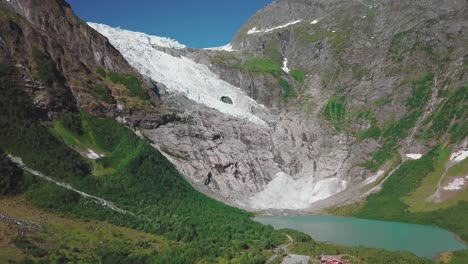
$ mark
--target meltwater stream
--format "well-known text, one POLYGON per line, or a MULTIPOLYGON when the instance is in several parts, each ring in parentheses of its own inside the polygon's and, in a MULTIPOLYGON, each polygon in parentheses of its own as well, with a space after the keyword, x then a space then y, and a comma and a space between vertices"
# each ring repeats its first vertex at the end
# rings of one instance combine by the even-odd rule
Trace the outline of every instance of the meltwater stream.
POLYGON ((440 253, 448 251, 453 251, 467 249, 468 246, 456 239, 455 234, 450 232, 436 227, 403 223, 371 220, 343 217, 312 215, 307 216, 285 216, 255 217, 254 220, 263 224, 267 224, 272 225, 275 229, 290 228, 310 234, 317 241, 329 242, 340 245, 349 246, 355 246, 362 245, 367 247, 378 248, 395 251, 408 251, 423 257, 435 258, 440 253))

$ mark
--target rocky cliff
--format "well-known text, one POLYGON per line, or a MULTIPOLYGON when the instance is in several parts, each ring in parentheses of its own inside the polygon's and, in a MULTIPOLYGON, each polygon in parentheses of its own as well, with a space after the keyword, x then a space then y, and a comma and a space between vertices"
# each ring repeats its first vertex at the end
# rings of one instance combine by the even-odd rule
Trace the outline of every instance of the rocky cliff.
POLYGON ((141 53, 134 53, 131 41, 119 39, 119 33, 97 28, 120 50, 133 66, 159 83, 166 104, 178 113, 176 120, 155 129, 148 128, 145 133, 179 168, 200 190, 238 205, 256 209, 282 209, 309 210, 357 199, 369 193, 369 189, 391 172, 398 162, 426 152, 438 143, 450 141, 455 149, 463 147, 466 135, 458 129, 466 120, 466 113, 453 118, 451 126, 442 132, 436 130, 430 120, 439 105, 447 100, 447 96, 466 83, 467 23, 464 17, 468 7, 465 1, 352 1, 319 1, 285 0, 274 2, 253 16, 238 32, 230 45, 214 49, 196 50, 184 47, 173 48, 153 45, 141 53), (175 77, 170 78, 162 69, 171 59, 183 64, 170 69, 180 77, 196 75, 207 70, 198 68, 204 65, 221 80, 243 91, 245 95, 255 100, 251 106, 243 104, 244 99, 236 98, 230 101, 242 111, 246 111, 262 120, 261 124, 207 103, 208 99, 223 102, 222 97, 230 97, 223 84, 204 80, 190 85, 173 84, 175 77), (143 62, 137 57, 143 53, 147 56, 154 56, 155 60, 143 62), (210 95, 204 95, 200 90, 214 88, 210 95))
POLYGON ((158 106, 160 102, 154 86, 150 82, 131 67, 120 53, 110 44, 108 40, 91 28, 74 14, 69 5, 65 1, 59 0, 35 1, 36 0, 14 1, 1 0, 0 7, 0 64, 15 65, 17 74, 16 81, 22 85, 34 99, 35 103, 43 109, 45 119, 55 119, 58 113, 66 111, 75 111, 79 108, 87 112, 94 114, 113 116, 133 116, 133 122, 138 123, 145 119, 142 110, 151 114, 155 120, 159 119, 158 106), (152 98, 152 102, 143 104, 142 108, 139 101, 135 99, 121 83, 114 83, 102 74, 99 70, 116 73, 120 75, 131 76, 140 79, 144 88, 152 98), (118 110, 117 105, 122 106, 118 110))

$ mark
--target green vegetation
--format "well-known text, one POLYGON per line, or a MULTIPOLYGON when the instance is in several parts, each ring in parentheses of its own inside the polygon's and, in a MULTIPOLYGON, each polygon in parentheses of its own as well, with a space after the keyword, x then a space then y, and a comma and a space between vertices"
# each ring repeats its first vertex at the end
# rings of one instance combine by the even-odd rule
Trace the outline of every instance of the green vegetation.
POLYGON ((51 85, 56 78, 55 74, 56 68, 55 70, 55 65, 49 57, 49 56, 35 47, 34 46, 31 50, 31 56, 32 56, 35 67, 35 72, 34 77, 39 80, 46 84, 51 85))
POLYGON ((82 135, 83 134, 83 130, 79 113, 68 112, 68 113, 61 114, 60 121, 64 128, 65 128, 78 135, 82 135))
POLYGON ((322 40, 327 42, 336 54, 340 54, 344 49, 351 33, 345 30, 336 32, 328 31, 330 30, 319 29, 313 34, 301 34, 299 40, 305 43, 314 43, 322 40))
POLYGON ((292 86, 285 80, 281 78, 278 83, 280 84, 278 85, 282 88, 283 94, 282 96, 284 100, 287 100, 296 96, 296 95, 292 86))
POLYGON ((412 88, 412 95, 408 99, 406 103, 411 111, 398 121, 390 123, 383 129, 378 128, 376 124, 367 131, 364 132, 357 138, 361 140, 369 137, 380 138, 381 147, 371 154, 372 160, 365 162, 362 166, 375 171, 388 160, 397 155, 396 150, 398 146, 398 141, 404 138, 408 135, 408 131, 415 126, 418 119, 422 114, 425 106, 429 101, 431 97, 431 90, 430 90, 433 78, 432 74, 427 73, 417 80, 411 82, 412 88), (377 134, 381 131, 380 135, 377 134))
POLYGON ((467 104, 468 100, 468 85, 464 85, 449 94, 440 105, 431 115, 426 121, 426 123, 430 123, 430 128, 421 136, 425 138, 439 138, 445 134, 450 133, 450 141, 454 143, 464 139, 468 136, 468 108, 467 104))
POLYGON ((369 129, 359 134, 357 138, 359 142, 360 141, 361 141, 368 138, 379 139, 382 133, 382 130, 375 124, 373 124, 369 129))
MULTIPOLYGON (((165 158, 147 142, 138 138, 135 134, 112 119, 95 117, 85 114, 68 114, 57 121, 53 128, 48 128, 39 122, 38 112, 24 93, 5 78, 8 68, 2 68, 0 96, 0 109, 4 114, 0 120, 0 146, 15 155, 22 157, 28 166, 62 180, 87 193, 101 197, 132 213, 124 215, 105 208, 55 184, 36 178, 25 195, 34 205, 47 209, 48 213, 57 211, 66 216, 82 220, 54 220, 55 224, 65 222, 62 227, 58 227, 38 239, 28 236, 18 238, 17 245, 28 256, 36 256, 46 262, 95 262, 99 259, 103 263, 215 263, 219 262, 242 263, 264 263, 271 254, 271 247, 287 242, 284 234, 250 220, 251 214, 213 200, 194 190, 165 158), (105 157, 92 162, 83 160, 76 152, 66 145, 74 141, 78 145, 105 152, 105 157), (141 237, 158 234, 175 241, 179 241, 178 246, 151 248, 156 243, 141 237), (124 226, 134 229, 126 235, 117 233, 111 237, 99 230, 116 230, 116 226, 124 226), (90 174, 90 165, 102 168, 99 178, 90 174), (148 233, 137 238, 119 239, 138 233, 137 229, 148 233), (99 228, 90 227, 93 221, 99 221, 99 228), (41 250, 50 251, 50 255, 41 257, 41 250), (82 230, 96 230, 94 235, 82 230), (83 224, 87 229, 77 228, 83 224)), ((318 247, 325 244, 315 243, 307 236, 298 232, 288 231, 300 243, 313 243, 318 247)), ((28 210, 19 210, 15 207, 9 214, 17 214, 28 210)), ((408 254, 409 260, 415 256, 408 254)), ((353 249, 343 249, 347 252, 353 249)))
POLYGON ((65 217, 48 210, 37 209, 21 197, 9 198, 0 198, 0 211, 8 217, 27 223, 33 222, 41 228, 33 227, 25 233, 21 225, 9 225, 4 222, 0 222, 0 232, 3 236, 0 242, 0 263, 25 263, 23 261, 29 260, 33 263, 127 263, 123 261, 134 261, 131 263, 153 263, 148 256, 155 255, 170 248, 179 248, 182 244, 165 240, 159 236, 148 234, 132 229, 120 227, 103 222, 82 220, 65 217), (111 258, 119 257, 115 260, 111 258))
POLYGON ((403 163, 383 185, 382 190, 378 193, 369 196, 364 206, 356 211, 353 216, 362 218, 406 222, 423 224, 439 226, 455 232, 466 241, 468 238, 468 226, 461 219, 467 219, 468 215, 468 202, 460 202, 455 206, 445 209, 438 210, 430 212, 423 212, 413 213, 409 212, 409 206, 402 201, 402 199, 418 188, 425 177, 434 171, 438 160, 443 158, 445 152, 444 148, 436 147, 428 153, 418 160, 410 160, 403 163))
POLYGON ((105 78, 107 77, 107 73, 106 70, 103 69, 105 68, 99 67, 96 69, 96 73, 100 75, 101 77, 105 78))
POLYGON ((332 96, 329 100, 327 104, 322 110, 322 114, 326 120, 330 122, 335 128, 338 131, 342 131, 344 128, 344 123, 346 116, 345 96, 332 96))
POLYGON ((115 102, 115 101, 111 94, 110 90, 106 87, 104 87, 96 85, 89 85, 88 87, 94 94, 97 98, 109 104, 111 104, 115 102))
POLYGON ((415 110, 422 110, 429 101, 431 97, 432 92, 432 88, 434 76, 430 73, 426 73, 419 79, 413 81, 412 86, 412 96, 407 100, 406 104, 410 109, 415 110))
POLYGON ((1 7, 0 8, 0 20, 12 20, 16 22, 21 18, 16 14, 12 12, 5 8, 1 7))
POLYGON ((461 251, 457 251, 453 252, 452 256, 451 256, 449 264, 465 264, 468 259, 468 250, 463 250, 461 251))
MULTIPOLYGON (((365 264, 369 263, 384 264, 392 263, 399 264, 417 263, 422 264, 436 263, 428 258, 420 258, 408 252, 391 252, 380 249, 367 248, 360 246, 351 248, 347 247, 324 243, 318 243, 313 241, 311 242, 295 242, 289 247, 289 251, 293 254, 298 254, 319 257, 324 251, 328 254, 339 255, 343 254, 347 256, 343 257, 350 260, 354 264, 365 264)), ((315 259, 315 263, 319 263, 321 259, 315 259)))
POLYGON ((35 257, 43 257, 47 255, 47 251, 38 247, 31 242, 30 240, 23 236, 18 236, 13 239, 12 238, 12 242, 16 247, 25 251, 29 254, 35 257))
POLYGON ((269 73, 274 76, 277 77, 281 76, 283 73, 283 71, 280 64, 276 63, 269 59, 265 58, 252 58, 240 66, 243 69, 253 73, 269 73))
POLYGON ((289 73, 292 78, 297 81, 301 83, 304 83, 305 78, 305 74, 304 71, 300 70, 291 70, 289 73))
MULTIPOLYGON (((72 192, 47 182, 40 181, 27 193, 27 197, 37 206, 58 210, 75 217, 108 221, 117 224, 143 230, 150 233, 161 234, 172 239, 190 244, 179 251, 169 251, 159 254, 155 258, 164 262, 187 263, 197 259, 237 259, 243 263, 254 263, 250 260, 265 261, 264 250, 282 242, 284 238, 281 234, 274 232, 271 228, 253 222, 249 219, 251 215, 240 210, 228 207, 197 192, 183 179, 169 162, 146 142, 142 141, 131 132, 111 119, 82 115, 83 136, 75 135, 75 138, 93 138, 86 144, 95 144, 94 148, 105 150, 106 158, 99 159, 96 163, 105 168, 112 167, 111 173, 98 178, 90 177, 83 179, 71 176, 66 180, 78 188, 92 194, 104 197, 133 212, 138 216, 121 215, 105 209, 80 197, 72 192)), ((37 149, 33 147, 30 154, 37 159, 42 159, 37 149)), ((27 164, 35 169, 46 170, 35 166, 37 162, 24 159, 27 164)), ((57 177, 61 176, 60 172, 47 170, 48 174, 57 177)), ((48 157, 48 161, 63 160, 62 157, 48 157)), ((44 129, 40 131, 47 135, 49 130, 44 129)), ((58 149, 66 147, 62 144, 58 149)), ((75 160, 81 160, 79 155, 75 160)))
POLYGON ((265 47, 264 52, 264 57, 270 60, 274 63, 278 64, 282 64, 283 58, 283 57, 279 51, 280 49, 280 43, 278 42, 274 42, 265 47))
POLYGON ((0 150, 0 196, 10 195, 14 195, 22 192, 26 190, 31 183, 31 179, 25 175, 24 175, 22 170, 18 168, 15 164, 11 162, 9 158, 0 150))
POLYGON ((352 74, 354 79, 357 80, 362 80, 363 78, 369 74, 370 70, 367 68, 361 65, 356 64, 352 66, 352 74))
POLYGON ((389 53, 393 55, 396 55, 400 53, 401 49, 403 49, 407 46, 405 41, 407 36, 409 33, 409 31, 404 31, 396 34, 393 38, 389 49, 389 53))
POLYGON ((143 86, 142 85, 141 81, 136 78, 135 76, 117 73, 118 72, 110 72, 106 74, 108 75, 107 76, 110 81, 115 84, 120 84, 124 86, 128 89, 129 93, 129 95, 133 97, 137 97, 143 100, 148 100, 149 96, 147 92, 143 86))
POLYGON ((17 89, 10 79, 10 75, 14 72, 14 68, 0 64, 0 111, 3 115, 0 115, 0 148, 6 152, 22 158, 24 162, 37 169, 47 174, 61 178, 66 177, 83 177, 89 173, 88 165, 84 161, 79 154, 63 145, 60 141, 49 133, 47 128, 38 121, 42 113, 36 109, 30 99, 21 89, 17 89))
POLYGON ((431 211, 442 207, 440 203, 436 204, 432 202, 427 201, 427 198, 431 196, 438 188, 438 182, 441 176, 445 173, 445 169, 446 163, 450 157, 451 151, 448 147, 441 147, 439 153, 436 160, 434 160, 434 167, 433 171, 423 178, 420 185, 411 192, 406 196, 401 198, 409 207, 408 210, 411 212, 427 211, 431 211))

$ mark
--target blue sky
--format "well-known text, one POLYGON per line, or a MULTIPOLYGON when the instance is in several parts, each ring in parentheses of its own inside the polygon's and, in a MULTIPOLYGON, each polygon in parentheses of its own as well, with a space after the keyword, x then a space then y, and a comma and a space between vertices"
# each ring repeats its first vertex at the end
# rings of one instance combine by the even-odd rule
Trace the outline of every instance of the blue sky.
POLYGON ((236 32, 246 21, 260 9, 273 1, 271 0, 231 0, 227 1, 217 0, 95 0, 67 0, 71 5, 77 15, 85 21, 101 23, 130 30, 143 32, 154 35, 172 38, 190 47, 201 48, 220 46, 229 43, 236 32))

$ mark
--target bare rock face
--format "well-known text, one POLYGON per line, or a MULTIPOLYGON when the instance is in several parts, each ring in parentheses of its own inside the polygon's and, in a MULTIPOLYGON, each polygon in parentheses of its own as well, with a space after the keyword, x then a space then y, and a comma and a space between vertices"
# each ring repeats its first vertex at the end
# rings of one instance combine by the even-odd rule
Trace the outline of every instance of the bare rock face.
MULTIPOLYGON (((262 117, 269 122, 264 126, 226 115, 186 99, 183 95, 176 95, 164 92, 165 88, 161 87, 163 101, 177 114, 177 119, 154 129, 145 129, 144 133, 162 153, 176 165, 192 184, 202 192, 236 206, 258 210, 274 208, 279 209, 305 209, 309 204, 308 200, 314 197, 313 193, 308 193, 309 189, 313 189, 317 182, 329 179, 339 179, 339 186, 335 190, 332 182, 331 189, 325 192, 318 190, 318 194, 327 197, 341 191, 349 184, 363 176, 361 171, 353 171, 352 165, 361 156, 357 154, 351 155, 350 138, 344 135, 333 135, 333 131, 319 120, 306 118, 299 113, 266 113, 262 117), (296 191, 305 197, 304 201, 296 201, 291 198, 289 202, 277 204, 285 198, 271 199, 258 204, 256 195, 265 191, 273 180, 284 175, 292 180, 310 179, 296 191)), ((274 195, 280 195, 281 191, 271 190, 274 195)), ((285 193, 287 199, 291 195, 285 193)))
POLYGON ((278 209, 313 210, 358 199, 367 192, 363 183, 370 184, 392 168, 391 159, 375 170, 366 169, 362 164, 373 159, 372 153, 382 147, 379 138, 358 139, 362 133, 375 126, 383 129, 411 112, 406 103, 412 92, 411 82, 428 72, 435 76, 430 92, 435 99, 423 109, 425 113, 394 146, 403 157, 408 153, 423 153, 438 143, 411 136, 425 129, 420 126, 442 100, 436 98, 439 89, 448 93, 467 82, 466 67, 462 61, 466 61, 468 28, 465 16, 468 6, 465 1, 354 1, 335 0, 331 1, 279 0, 259 11, 238 31, 231 44, 233 51, 181 49, 164 51, 174 56, 182 56, 206 65, 221 79, 241 89, 249 96, 268 108, 262 116, 268 126, 261 126, 224 115, 176 96, 163 96, 179 117, 176 121, 145 132, 159 148, 205 193, 230 200, 235 205, 253 209, 274 208, 278 209), (327 119, 323 112, 336 97, 341 99, 347 113, 339 121, 327 119), (258 58, 265 60, 271 65, 283 68, 283 72, 252 67, 249 63, 258 58), (303 73, 303 77, 293 76, 289 69, 303 73), (286 95, 285 89, 292 89, 292 96, 286 95))
MULTIPOLYGON (((79 108, 91 114, 112 116, 116 114, 116 103, 102 100, 92 91, 92 87, 97 87, 110 93, 113 88, 96 72, 99 67, 109 72, 116 72, 135 76, 144 82, 145 87, 151 95, 156 106, 161 103, 151 82, 137 72, 109 42, 106 38, 91 28, 74 14, 69 4, 62 0, 30 0, 14 1, 0 0, 0 64, 15 65, 23 75, 18 77, 16 81, 26 88, 36 102, 47 114, 48 118, 55 118, 58 113, 79 108), (40 71, 51 76, 40 76, 40 71)), ((146 118, 139 117, 138 110, 134 109, 134 122, 139 123, 146 118)), ((154 119, 158 119, 159 114, 156 108, 145 110, 152 114, 154 119)))

